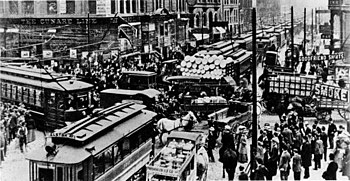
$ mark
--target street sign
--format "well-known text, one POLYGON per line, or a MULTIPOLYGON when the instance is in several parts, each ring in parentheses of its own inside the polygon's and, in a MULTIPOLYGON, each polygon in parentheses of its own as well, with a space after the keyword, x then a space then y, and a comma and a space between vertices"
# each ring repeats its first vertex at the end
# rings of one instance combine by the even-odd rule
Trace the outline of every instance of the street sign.
POLYGON ((304 56, 300 56, 299 59, 300 62, 304 62, 317 61, 326 61, 324 60, 332 61, 343 60, 344 58, 344 54, 343 52, 339 52, 341 53, 337 53, 328 55, 316 55, 304 56))
POLYGON ((321 34, 321 39, 332 39, 333 37, 333 35, 331 34, 321 34))

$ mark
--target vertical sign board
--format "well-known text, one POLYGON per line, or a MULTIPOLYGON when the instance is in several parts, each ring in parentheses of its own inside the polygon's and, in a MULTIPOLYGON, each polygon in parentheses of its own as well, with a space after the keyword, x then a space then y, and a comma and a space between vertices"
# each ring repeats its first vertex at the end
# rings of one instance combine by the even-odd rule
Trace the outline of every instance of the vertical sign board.
POLYGON ((59 13, 62 14, 66 14, 67 13, 66 10, 66 0, 59 0, 58 4, 59 2, 59 13))

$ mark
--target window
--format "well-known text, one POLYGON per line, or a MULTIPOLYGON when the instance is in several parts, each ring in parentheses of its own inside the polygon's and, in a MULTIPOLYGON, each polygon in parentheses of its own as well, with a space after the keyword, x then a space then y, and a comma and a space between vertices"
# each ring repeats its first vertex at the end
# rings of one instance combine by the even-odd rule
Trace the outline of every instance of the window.
POLYGON ((74 14, 75 12, 75 1, 73 0, 74 1, 70 0, 67 0, 66 3, 66 13, 69 14, 74 14))
POLYGON ((34 105, 35 105, 35 90, 30 88, 29 89, 29 104, 34 105))
POLYGON ((0 14, 4 14, 4 1, 0 1, 0 14))
POLYGON ((22 9, 23 7, 22 12, 25 14, 34 14, 34 1, 22 1, 22 9))
POLYGON ((12 14, 18 14, 18 1, 9 1, 9 13, 12 14))
POLYGON ((57 181, 63 181, 63 168, 61 167, 57 167, 57 181))
POLYGON ((132 13, 136 13, 137 5, 136 0, 132 0, 132 13))
POLYGON ((164 25, 162 24, 158 25, 160 26, 160 35, 163 36, 164 34, 164 25))
POLYGON ((113 151, 112 147, 108 148, 104 153, 104 163, 105 167, 104 165, 106 171, 112 167, 113 165, 113 160, 114 162, 113 158, 113 154, 112 150, 113 151))
POLYGON ((140 12, 143 13, 145 12, 145 0, 140 0, 140 12))
POLYGON ((57 14, 57 1, 48 1, 47 4, 47 13, 50 14, 57 14))
POLYGON ((124 9, 124 0, 120 0, 119 3, 119 11, 120 13, 124 13, 125 12, 124 9))
POLYGON ((96 0, 89 0, 88 4, 89 8, 89 13, 92 14, 96 14, 96 0))
POLYGON ((104 167, 104 154, 102 153, 94 157, 93 163, 94 175, 95 179, 96 179, 101 176, 104 172, 105 168, 104 167))
POLYGON ((131 0, 126 0, 125 4, 126 2, 126 13, 130 13, 130 6, 131 0))
POLYGON ((199 14, 196 15, 196 21, 195 19, 196 25, 196 27, 199 27, 200 25, 200 21, 199 14))
POLYGON ((111 0, 111 14, 115 14, 116 13, 115 4, 115 0, 111 0))
POLYGON ((22 101, 22 88, 23 87, 19 86, 17 88, 17 99, 18 101, 22 101))
POLYGON ((122 158, 125 158, 129 153, 130 155, 130 150, 131 152, 130 147, 130 142, 128 138, 126 138, 123 140, 122 149, 122 158))
POLYGON ((2 83, 1 88, 1 96, 3 97, 7 97, 7 84, 6 83, 2 83))
POLYGON ((202 21, 203 25, 203 26, 207 26, 207 17, 205 13, 203 15, 203 20, 202 18, 203 22, 202 21))
POLYGON ((12 99, 15 100, 16 100, 17 92, 17 86, 16 85, 12 85, 12 99))
POLYGON ((36 90, 35 93, 36 97, 35 98, 35 105, 41 107, 42 105, 41 106, 42 100, 42 92, 40 90, 36 90))
POLYGON ((23 87, 23 101, 24 103, 28 103, 28 97, 29 99, 28 92, 29 90, 27 89, 29 88, 23 87))
POLYGON ((119 143, 113 146, 114 161, 114 165, 115 164, 119 163, 122 159, 121 151, 122 147, 121 145, 123 145, 119 143))

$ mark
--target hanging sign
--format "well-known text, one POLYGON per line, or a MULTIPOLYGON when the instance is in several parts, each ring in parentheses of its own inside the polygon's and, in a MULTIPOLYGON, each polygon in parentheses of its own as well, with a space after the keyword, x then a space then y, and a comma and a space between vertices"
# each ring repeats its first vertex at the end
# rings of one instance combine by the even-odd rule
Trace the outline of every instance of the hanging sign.
POLYGON ((30 51, 21 51, 21 58, 29 58, 30 56, 30 51))
POLYGON ((75 49, 70 49, 70 58, 77 58, 77 50, 75 49))
POLYGON ((338 100, 346 102, 350 102, 350 97, 349 99, 350 93, 350 91, 347 89, 334 86, 330 85, 322 84, 316 84, 315 87, 315 94, 319 96, 329 98, 334 100, 338 100))
POLYGON ((342 52, 333 54, 325 55, 315 55, 305 56, 301 56, 299 59, 300 62, 304 62, 319 61, 326 61, 324 60, 332 61, 343 60, 344 58, 344 53, 342 52))
POLYGON ((53 56, 53 51, 49 50, 43 50, 43 58, 52 58, 53 56))

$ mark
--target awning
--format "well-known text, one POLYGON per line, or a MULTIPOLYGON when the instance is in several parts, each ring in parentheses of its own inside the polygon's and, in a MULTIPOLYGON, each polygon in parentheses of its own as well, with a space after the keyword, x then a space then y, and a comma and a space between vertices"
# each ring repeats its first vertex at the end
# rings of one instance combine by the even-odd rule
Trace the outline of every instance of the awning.
POLYGON ((222 34, 226 33, 226 30, 224 28, 220 27, 214 27, 214 34, 222 34))
POLYGON ((193 35, 196 39, 198 41, 202 40, 202 36, 203 38, 204 39, 209 39, 209 34, 193 34, 193 35))

